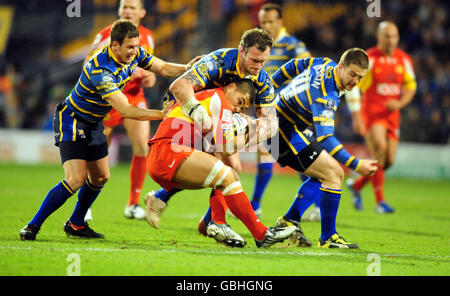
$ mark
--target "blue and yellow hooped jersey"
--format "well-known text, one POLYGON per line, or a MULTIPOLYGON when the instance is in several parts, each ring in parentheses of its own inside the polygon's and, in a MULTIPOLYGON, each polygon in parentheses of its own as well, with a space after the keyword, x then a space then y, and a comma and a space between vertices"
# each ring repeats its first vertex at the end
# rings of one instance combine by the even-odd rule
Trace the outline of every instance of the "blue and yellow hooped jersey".
MULTIPOLYGON (((209 89, 223 86, 238 79, 251 79, 254 83, 257 93, 255 103, 255 107, 262 107, 272 105, 274 98, 274 88, 269 76, 263 69, 256 75, 246 75, 241 72, 239 68, 239 53, 238 49, 232 48, 225 48, 214 51, 205 56, 195 63, 191 69, 201 83, 203 89, 209 89)), ((173 94, 168 92, 164 101, 174 100, 173 94)))
POLYGON ((307 58, 305 59, 293 59, 285 64, 273 74, 272 78, 275 88, 281 88, 276 99, 276 107, 277 113, 280 119, 280 132, 283 136, 283 129, 290 130, 294 127, 297 132, 302 131, 310 126, 314 126, 318 143, 329 153, 341 163, 352 169, 358 169, 359 160, 347 152, 334 135, 335 113, 339 104, 339 98, 344 92, 337 75, 337 64, 329 58, 307 58), (285 81, 290 81, 287 85, 283 85, 285 81))
POLYGON ((272 75, 279 68, 285 63, 292 59, 298 58, 296 59, 304 58, 312 56, 309 51, 304 42, 300 41, 295 37, 287 33, 286 29, 283 27, 280 31, 278 35, 275 39, 273 43, 269 58, 264 67, 264 68, 269 75, 272 75))
POLYGON ((99 122, 111 110, 112 106, 105 99, 109 96, 117 92, 122 90, 130 79, 132 74, 136 68, 138 66, 146 70, 150 69, 154 61, 154 57, 139 46, 137 50, 137 53, 131 63, 125 64, 119 62, 108 45, 103 48, 98 54, 92 57, 84 67, 78 81, 68 97, 65 100, 67 105, 74 113, 77 117, 90 122, 99 122))

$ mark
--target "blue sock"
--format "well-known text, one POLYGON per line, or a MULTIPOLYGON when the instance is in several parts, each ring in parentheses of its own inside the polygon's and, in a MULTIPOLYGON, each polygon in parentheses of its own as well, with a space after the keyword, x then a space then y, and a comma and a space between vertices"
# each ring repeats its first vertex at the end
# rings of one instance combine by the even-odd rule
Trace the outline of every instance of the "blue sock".
POLYGON ((310 177, 304 174, 299 172, 300 177, 302 181, 302 182, 306 182, 310 177))
POLYGON ((103 187, 98 187, 91 184, 88 179, 87 179, 84 185, 80 189, 78 195, 78 200, 74 210, 71 217, 69 218, 70 222, 77 226, 81 226, 85 224, 84 218, 88 210, 91 206, 97 197, 100 193, 103 187))
MULTIPOLYGON (((319 208, 320 208, 320 201, 321 195, 319 194, 318 193, 315 197, 314 205, 319 208)), ((306 182, 309 177, 306 175, 302 173, 299 173, 300 177, 303 182, 306 182)))
POLYGON ((320 208, 321 214, 321 239, 325 241, 325 240, 329 239, 332 235, 336 233, 336 218, 340 201, 342 190, 331 189, 322 187, 320 188, 321 194, 320 208))
POLYGON ((208 224, 211 220, 211 208, 210 205, 204 217, 203 218, 203 219, 205 222, 207 226, 208 224))
POLYGON ((169 201, 172 196, 181 191, 183 190, 175 188, 169 191, 164 190, 166 189, 161 188, 155 193, 155 197, 161 200, 166 203, 169 201))
POLYGON ((255 179, 254 189, 251 201, 252 208, 255 210, 259 208, 260 206, 260 202, 264 192, 272 176, 273 172, 272 173, 273 167, 273 163, 258 163, 257 168, 257 173, 255 179))
POLYGON ((300 223, 301 218, 304 213, 314 202, 321 194, 320 189, 321 183, 318 179, 308 177, 304 183, 300 186, 297 192, 297 196, 294 201, 287 213, 284 216, 286 219, 295 221, 300 223))
POLYGON ((33 225, 41 226, 45 220, 63 204, 64 204, 67 199, 75 193, 73 191, 64 179, 62 181, 53 187, 47 194, 39 209, 33 218, 28 224, 33 225))

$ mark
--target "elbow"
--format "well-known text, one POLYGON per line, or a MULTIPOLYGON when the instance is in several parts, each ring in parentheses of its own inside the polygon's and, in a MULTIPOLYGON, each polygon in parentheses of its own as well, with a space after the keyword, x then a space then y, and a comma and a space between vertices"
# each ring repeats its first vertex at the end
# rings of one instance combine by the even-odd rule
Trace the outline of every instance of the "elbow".
POLYGON ((173 83, 169 86, 169 90, 177 99, 182 93, 182 89, 183 91, 184 87, 186 84, 183 78, 182 79, 181 77, 172 82, 173 83))
POLYGON ((178 84, 179 84, 178 80, 180 80, 178 79, 174 81, 173 81, 169 87, 169 91, 173 93, 175 96, 175 92, 176 93, 178 89, 178 84))

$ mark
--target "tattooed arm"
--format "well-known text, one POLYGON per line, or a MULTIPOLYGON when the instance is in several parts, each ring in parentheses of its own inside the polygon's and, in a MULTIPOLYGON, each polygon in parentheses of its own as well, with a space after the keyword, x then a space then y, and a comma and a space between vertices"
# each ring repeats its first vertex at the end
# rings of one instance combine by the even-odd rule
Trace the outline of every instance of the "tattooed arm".
POLYGON ((199 80, 192 70, 189 70, 175 80, 169 87, 169 91, 171 91, 175 98, 182 108, 184 114, 194 120, 194 122, 203 126, 205 130, 209 130, 212 126, 212 121, 207 112, 200 104, 195 97, 195 92, 204 88, 203 82, 199 80))
POLYGON ((189 70, 179 77, 170 85, 169 89, 172 93, 178 103, 182 106, 191 98, 194 97, 194 93, 199 90, 203 88, 202 82, 196 77, 192 70, 189 70))

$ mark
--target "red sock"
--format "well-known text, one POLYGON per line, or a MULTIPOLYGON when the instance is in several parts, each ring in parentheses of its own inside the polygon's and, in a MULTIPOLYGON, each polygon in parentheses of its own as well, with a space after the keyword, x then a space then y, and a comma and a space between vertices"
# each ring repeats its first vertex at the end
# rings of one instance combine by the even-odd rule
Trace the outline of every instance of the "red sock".
POLYGON ((265 225, 261 223, 257 216, 256 216, 248 198, 245 193, 242 191, 232 195, 225 196, 226 202, 232 213, 242 221, 249 230, 253 236, 256 240, 260 241, 264 239, 267 228, 265 225))
POLYGON ((146 157, 136 156, 134 154, 131 162, 129 175, 130 177, 130 194, 129 198, 128 205, 138 204, 141 191, 145 180, 146 174, 146 157))
POLYGON ((370 178, 373 188, 376 200, 377 204, 378 203, 384 200, 384 183, 385 175, 384 168, 380 165, 378 165, 378 169, 374 175, 370 178))
POLYGON ((358 191, 361 191, 362 189, 365 185, 370 179, 370 177, 366 176, 361 176, 357 178, 354 183, 353 188, 358 191))
POLYGON ((215 221, 218 224, 226 224, 225 215, 228 208, 224 197, 221 191, 219 190, 213 189, 211 192, 210 198, 211 214, 211 220, 215 221))

